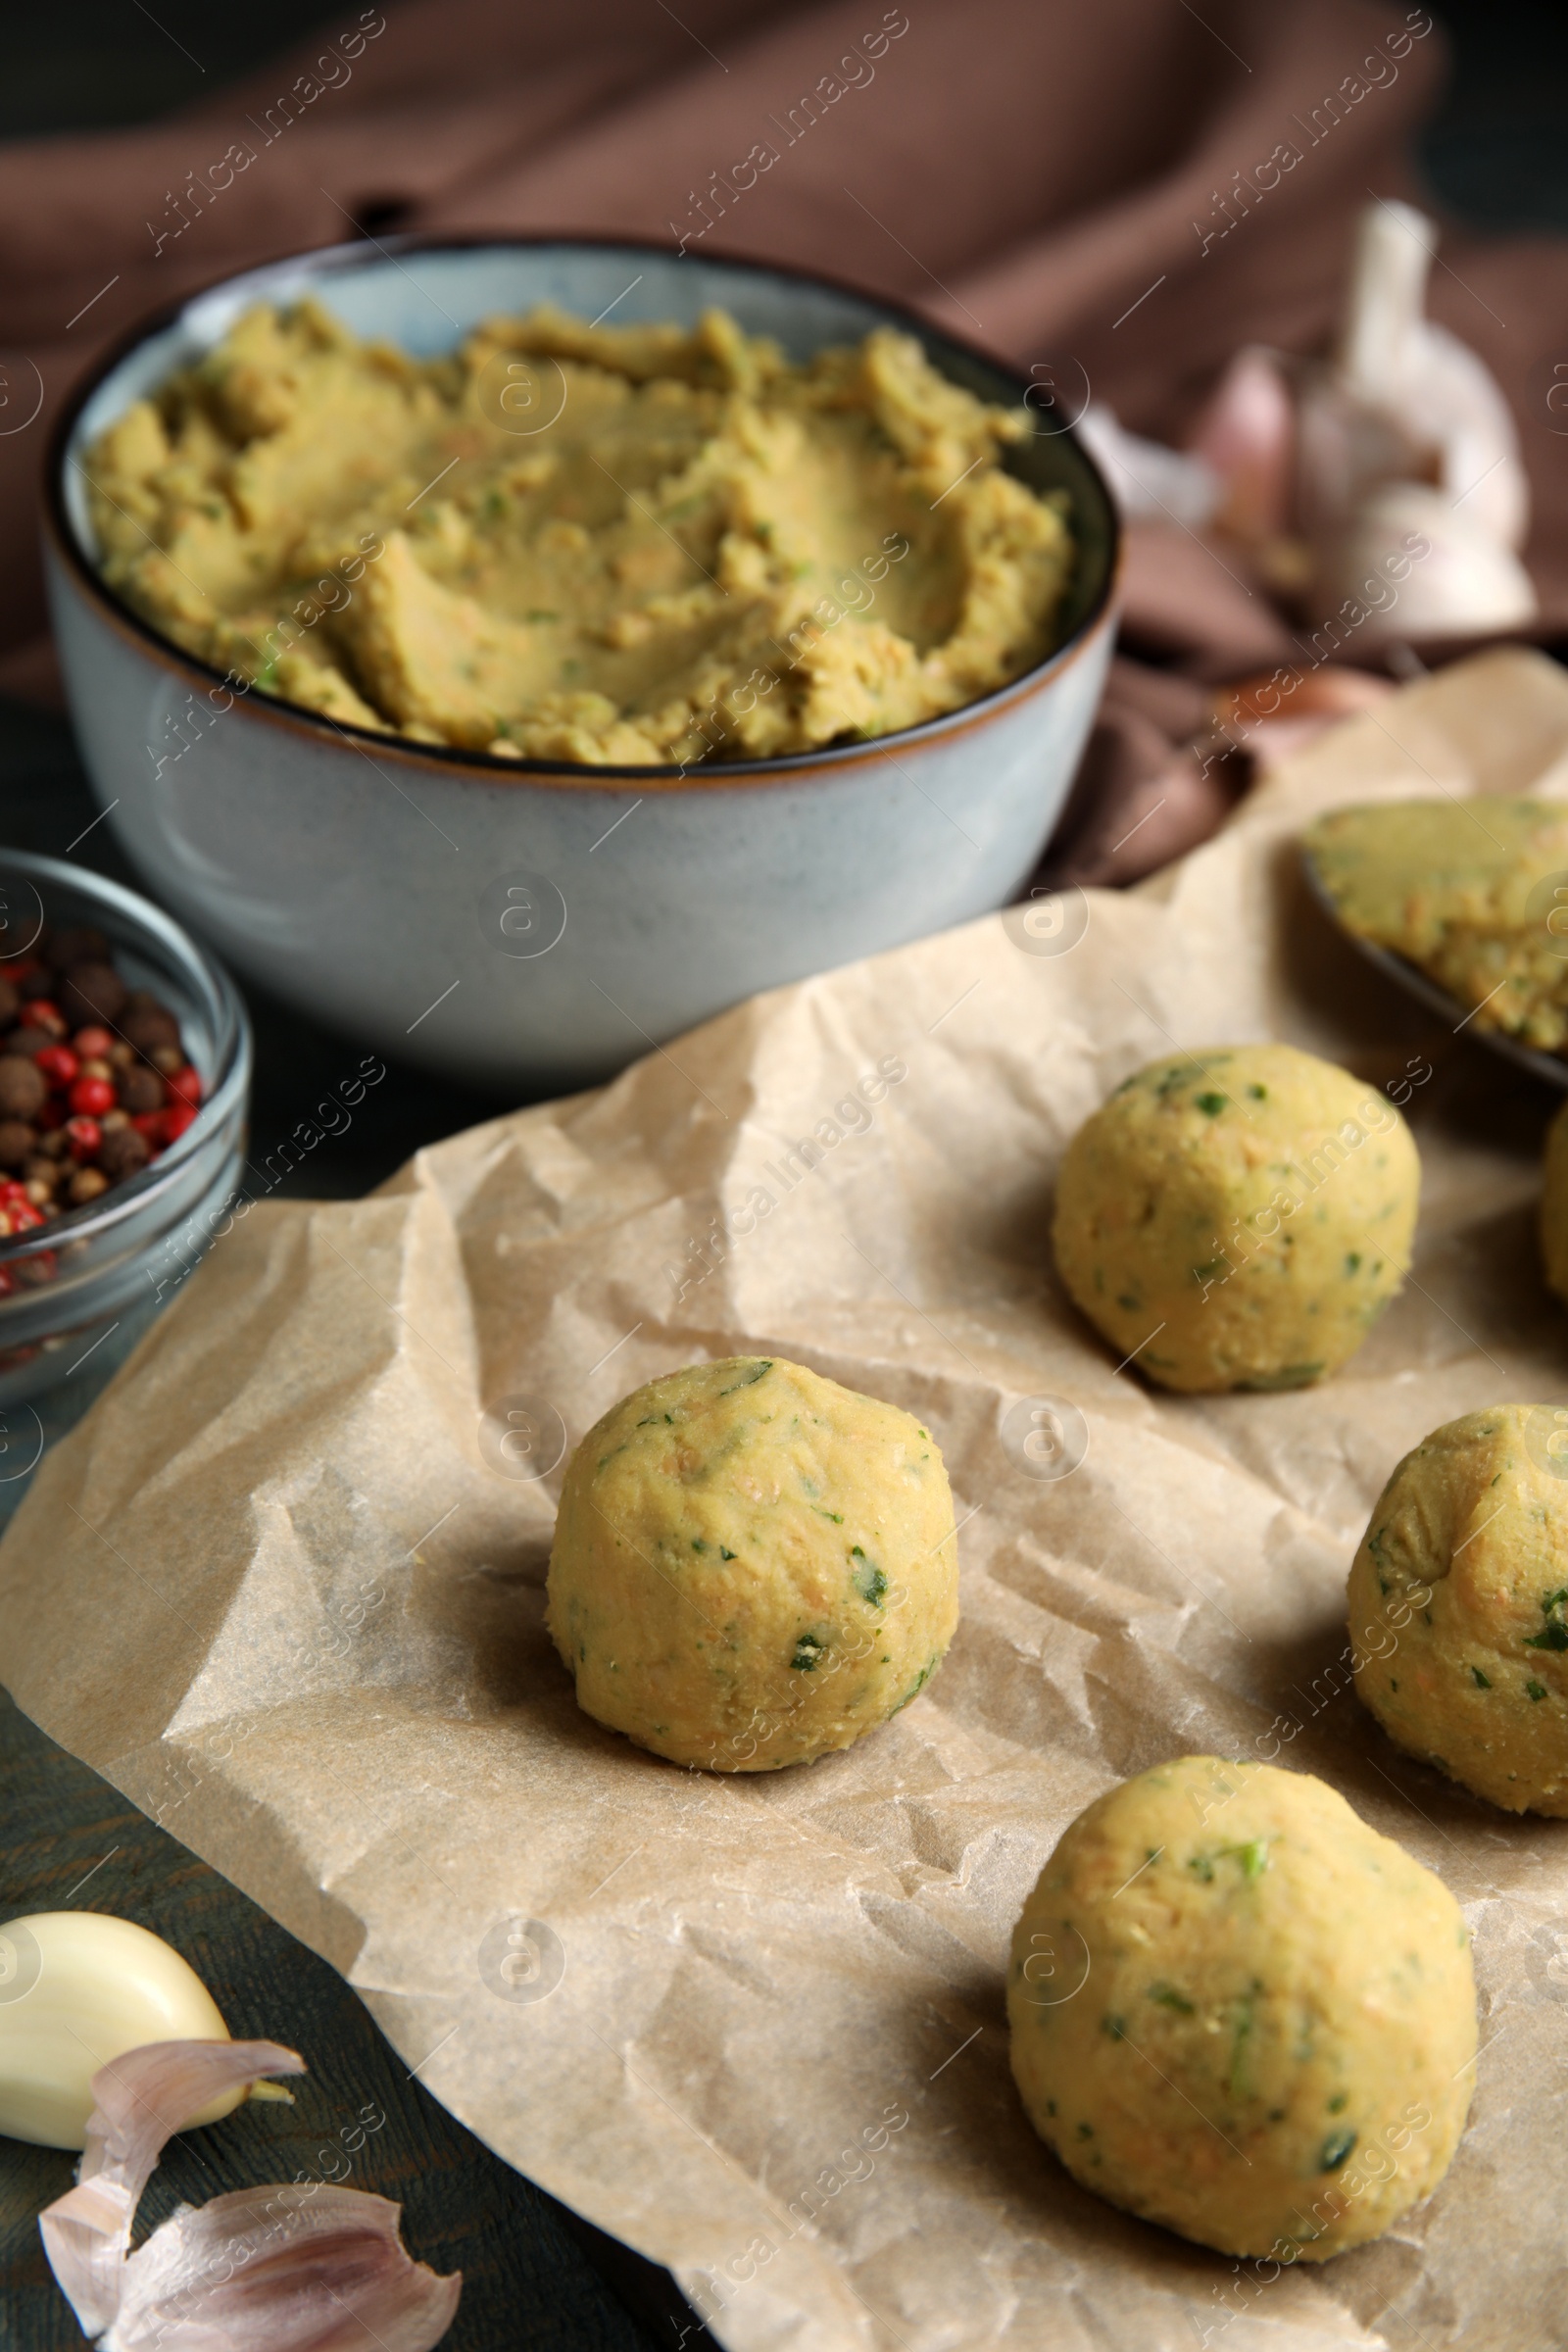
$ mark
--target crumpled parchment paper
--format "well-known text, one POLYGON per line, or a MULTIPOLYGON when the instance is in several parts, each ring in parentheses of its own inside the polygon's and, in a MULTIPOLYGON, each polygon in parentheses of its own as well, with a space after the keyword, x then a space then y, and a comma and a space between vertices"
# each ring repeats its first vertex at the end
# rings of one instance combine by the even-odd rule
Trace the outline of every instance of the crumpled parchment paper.
POLYGON ((1094 894, 993 919, 755 1000, 645 1058, 605 1091, 503 1118, 422 1152, 379 1194, 356 1203, 259 1205, 237 1220, 86 1421, 48 1458, 0 1553, 0 1666, 21 1706, 340 1968, 422 2081, 498 2152, 597 2222, 670 2265, 727 2346, 1155 2352, 1547 2346, 1563 2341, 1568 1824, 1498 1815, 1393 1749, 1348 1690, 1345 1574, 1371 1503, 1396 1457, 1435 1424, 1498 1399, 1568 1397, 1568 1317, 1544 1292, 1532 1231, 1544 1092, 1410 1004, 1363 963, 1304 896, 1292 843, 1310 813, 1352 798, 1534 788, 1568 796, 1568 677, 1534 654, 1497 652, 1421 682, 1304 752, 1258 792, 1232 829, 1134 895, 1094 894), (1237 2266, 1113 2211, 1068 2181, 1024 2122, 1007 2071, 1002 1978, 1011 1921, 1061 1828, 1109 1782, 1182 1749, 1258 1757, 1319 1772, 1450 1884, 1474 1924, 1484 2035, 1472 2122, 1442 2190, 1384 2240, 1320 2267, 1237 2266), (581 1716, 541 1624, 559 1453, 633 1384, 700 1355, 778 1351, 917 1411, 945 1448, 960 1525, 963 1623, 932 1690, 844 1756, 757 1780, 687 1774, 640 1753, 581 1716), (1074 1128, 1126 1072, 1163 1051, 1271 1036, 1331 1055, 1405 1102, 1426 1168, 1420 1242, 1407 1289, 1344 1375, 1306 1393, 1177 1400, 1118 1370, 1061 1295, 1046 1241, 1054 1168, 1074 1128))

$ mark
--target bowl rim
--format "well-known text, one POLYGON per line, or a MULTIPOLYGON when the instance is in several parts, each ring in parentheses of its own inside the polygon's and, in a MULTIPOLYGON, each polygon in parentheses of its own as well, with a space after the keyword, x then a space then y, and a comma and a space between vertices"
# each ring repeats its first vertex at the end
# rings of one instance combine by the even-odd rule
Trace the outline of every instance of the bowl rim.
MULTIPOLYGON (((111 343, 74 387, 54 421, 46 449, 44 537, 74 581, 131 643, 211 694, 215 686, 267 721, 318 743, 335 742, 368 758, 377 749, 459 783, 519 783, 574 792, 618 786, 664 792, 725 790, 864 765, 975 727, 1050 685, 1097 639, 1114 611, 1125 559, 1125 530, 1120 509, 1097 461, 1069 424, 1049 438, 1066 438, 1101 493, 1110 524, 1110 547, 1100 591, 1068 639, 1017 677, 956 709, 882 736, 761 759, 676 764, 610 764, 501 758, 483 751, 415 742, 396 733, 333 719, 247 685, 237 694, 234 675, 185 651, 125 603, 89 562, 67 513, 64 491, 70 445, 84 408, 109 376, 150 339, 176 322, 194 304, 229 285, 294 265, 315 265, 324 277, 379 257, 395 263, 401 254, 564 249, 669 256, 668 245, 650 237, 428 231, 284 251, 205 281, 144 316, 111 343)), ((1014 385, 1022 401, 1031 386, 1007 362, 852 280, 725 250, 710 257, 715 264, 821 289, 869 305, 926 345, 940 345, 1014 385)))
MULTIPOLYGON (((221 1058, 213 1075, 213 1087, 188 1128, 137 1174, 117 1184, 98 1201, 19 1235, 0 1237, 0 1262, 8 1265, 68 1244, 86 1241, 122 1222, 174 1186, 185 1165, 196 1157, 245 1103, 251 1081, 254 1049, 250 1021, 243 998, 225 967, 163 907, 111 876, 40 854, 0 845, 0 875, 16 874, 42 888, 55 886, 112 909, 138 931, 158 939, 203 976, 224 1024, 221 1058)), ((10 1300, 0 1297, 0 1322, 10 1300)))

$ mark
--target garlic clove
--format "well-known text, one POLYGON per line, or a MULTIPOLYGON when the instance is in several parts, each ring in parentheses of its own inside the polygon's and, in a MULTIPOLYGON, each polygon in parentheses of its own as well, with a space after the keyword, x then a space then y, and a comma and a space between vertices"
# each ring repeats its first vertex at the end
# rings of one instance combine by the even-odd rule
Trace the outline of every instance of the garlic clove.
MULTIPOLYGON (((228 2042, 227 2027, 203 1984, 184 1960, 157 1936, 125 1919, 85 1911, 34 1914, 0 1927, 0 2133, 43 2145, 80 2149, 94 2103, 90 2085, 97 2069, 140 2045, 176 2039, 228 2042)), ((224 2087, 191 2121, 206 2125, 230 2112, 246 2095, 245 2083, 224 2087)))
POLYGON ((1278 357, 1261 346, 1245 346, 1229 363, 1202 410, 1187 445, 1188 455, 1206 465, 1224 488, 1214 520, 1246 541, 1260 543, 1282 538, 1289 528, 1296 431, 1292 386, 1278 357))
POLYGON ((1199 455, 1176 450, 1129 431, 1104 403, 1091 402, 1074 428, 1101 468, 1124 515, 1167 519, 1191 529, 1200 529, 1212 519, 1222 495, 1222 483, 1213 468, 1199 455))
POLYGON ((1506 629, 1532 620, 1539 611, 1534 585, 1517 557, 1474 522, 1443 490, 1417 482, 1395 482, 1370 495, 1322 547, 1314 586, 1314 619, 1364 645, 1506 629))

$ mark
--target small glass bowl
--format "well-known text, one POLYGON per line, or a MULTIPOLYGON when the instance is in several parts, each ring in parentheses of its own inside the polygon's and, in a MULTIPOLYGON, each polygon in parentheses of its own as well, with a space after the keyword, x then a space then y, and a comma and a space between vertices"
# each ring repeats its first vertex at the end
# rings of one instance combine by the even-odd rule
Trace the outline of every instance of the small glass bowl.
POLYGON ((150 989, 178 1019, 184 1053, 203 1080, 204 1103, 190 1127, 135 1177, 112 1187, 97 1202, 0 1244, 0 1525, 13 1512, 46 1447, 79 1418, 213 1242, 242 1170, 252 1059, 249 1019, 233 983, 176 923, 146 899, 93 872, 26 853, 0 849, 0 959, 26 955, 44 927, 91 926, 108 937, 115 965, 129 987, 150 989))

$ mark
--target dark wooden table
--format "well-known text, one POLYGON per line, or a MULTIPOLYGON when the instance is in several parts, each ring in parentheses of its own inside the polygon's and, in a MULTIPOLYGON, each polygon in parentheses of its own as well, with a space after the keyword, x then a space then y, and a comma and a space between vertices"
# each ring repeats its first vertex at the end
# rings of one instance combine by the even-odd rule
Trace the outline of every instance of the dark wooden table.
MULTIPOLYGON (((451 2352, 646 2352, 674 2343, 692 2316, 665 2275, 590 2228, 495 2157, 423 2090, 340 1977, 198 1858, 43 1735, 0 1692, 0 1788, 5 1793, 0 1920, 47 1909, 103 1909, 155 1931, 186 1958, 212 1992, 234 2036, 277 2039, 305 2056, 311 2073, 292 2086, 296 2105, 250 2104, 217 2126, 172 2140, 141 2205, 141 2229, 153 2228, 177 2204, 259 2183, 333 2178, 401 2202, 409 2250, 439 2272, 463 2271, 465 2283, 457 2321, 445 2341, 451 2352), (342 2132, 368 2134, 343 2177, 342 2132)), ((6 2352, 65 2352, 85 2342, 47 2267, 37 2230, 38 2210, 72 2185, 73 2155, 0 2138, 0 2343, 6 2352)))

